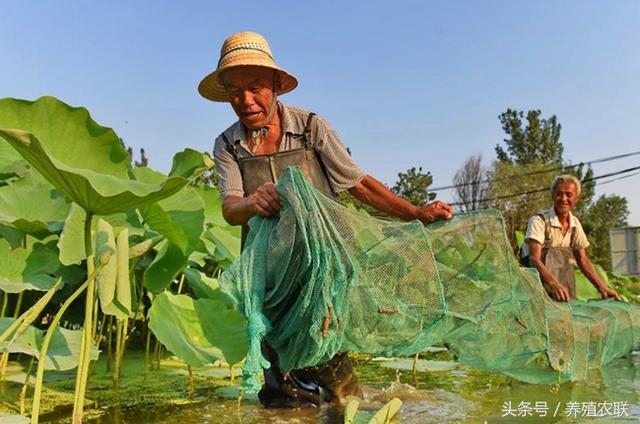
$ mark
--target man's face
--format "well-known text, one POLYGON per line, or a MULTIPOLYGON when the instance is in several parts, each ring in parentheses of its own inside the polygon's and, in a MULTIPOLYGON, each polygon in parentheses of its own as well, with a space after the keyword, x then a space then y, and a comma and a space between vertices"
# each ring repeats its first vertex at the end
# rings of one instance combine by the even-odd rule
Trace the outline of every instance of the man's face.
POLYGON ((573 207, 577 202, 579 198, 576 191, 576 187, 574 183, 570 182, 562 182, 557 186, 553 195, 554 208, 558 214, 565 214, 571 211, 573 207))
POLYGON ((256 66, 242 66, 232 68, 224 71, 221 77, 226 90, 230 97, 230 103, 236 114, 242 123, 249 129, 258 129, 267 126, 270 109, 272 105, 274 94, 273 90, 274 86, 274 71, 270 69, 256 66))

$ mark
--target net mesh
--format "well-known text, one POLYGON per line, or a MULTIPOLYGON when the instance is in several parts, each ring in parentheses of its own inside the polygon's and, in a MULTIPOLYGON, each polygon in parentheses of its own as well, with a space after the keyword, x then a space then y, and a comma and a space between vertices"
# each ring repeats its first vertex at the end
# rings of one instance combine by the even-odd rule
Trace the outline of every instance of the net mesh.
POLYGON ((222 288, 233 297, 248 320, 250 346, 243 370, 245 391, 253 392, 260 388, 258 376, 262 368, 270 366, 260 352, 260 342, 265 339, 278 353, 281 367, 285 372, 326 362, 340 351, 355 351, 387 356, 411 356, 431 345, 444 344, 463 363, 478 369, 501 372, 532 384, 586 379, 588 369, 600 367, 640 346, 640 305, 609 301, 559 303, 552 300, 545 293, 536 271, 520 267, 506 238, 503 220, 499 212, 487 210, 457 215, 450 221, 441 221, 425 226, 418 222, 398 223, 370 217, 345 207, 314 189, 299 170, 290 167, 278 184, 282 208, 278 219, 252 218, 245 248, 241 256, 220 278, 222 288))

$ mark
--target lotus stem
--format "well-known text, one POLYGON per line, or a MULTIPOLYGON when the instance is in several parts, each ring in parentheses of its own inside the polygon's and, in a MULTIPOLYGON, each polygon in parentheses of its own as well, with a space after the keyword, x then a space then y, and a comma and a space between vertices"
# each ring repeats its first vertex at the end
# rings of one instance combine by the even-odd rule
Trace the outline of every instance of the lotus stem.
POLYGON ((126 341, 126 337, 128 324, 128 319, 126 318, 122 320, 118 320, 117 328, 117 333, 115 355, 115 362, 113 376, 114 387, 118 387, 121 373, 122 359, 124 353, 126 341))
POLYGON ((19 314, 22 304, 24 295, 24 291, 23 291, 18 294, 17 302, 14 310, 14 314, 13 317, 16 318, 20 315, 19 314))
POLYGON ((189 399, 193 399, 194 394, 195 390, 193 376, 192 368, 191 365, 187 364, 188 369, 189 381, 189 399))
POLYGON ((185 277, 185 276, 184 272, 181 276, 179 283, 177 294, 180 294, 182 290, 185 277))
POLYGON ((18 318, 0 335, 0 343, 3 343, 11 334, 12 336, 9 345, 13 343, 21 335, 22 335, 41 313, 44 308, 48 303, 63 282, 59 278, 52 288, 18 318))
POLYGON ((7 292, 3 292, 3 301, 2 308, 0 312, 0 318, 5 316, 8 303, 9 300, 7 292))
POLYGON ((73 424, 81 424, 83 415, 83 409, 89 369, 90 357, 90 351, 93 338, 92 335, 95 291, 94 258, 91 233, 92 213, 87 210, 84 228, 84 239, 87 271, 87 275, 91 276, 88 280, 85 307, 85 316, 81 349, 79 357, 79 361, 74 402, 73 418, 72 420, 73 424))
MULTIPOLYGON (((34 391, 31 424, 38 424, 41 394, 43 382, 44 370, 46 356, 49 344, 61 318, 70 305, 88 286, 90 280, 87 280, 63 303, 51 322, 43 340, 39 358, 34 391)), ((93 279, 93 274, 88 277, 93 279)))
POLYGON ((417 362, 419 358, 419 353, 416 353, 413 359, 413 363, 412 370, 413 375, 415 376, 417 372, 417 362))
POLYGON ((229 365, 230 378, 230 382, 233 383, 234 383, 234 369, 233 365, 229 365))
POLYGON ((107 346, 106 369, 107 372, 111 371, 112 354, 112 345, 113 341, 112 337, 113 329, 112 331, 113 323, 113 317, 111 314, 108 318, 107 339, 107 346))
POLYGON ((28 386, 29 380, 34 363, 35 357, 31 357, 31 359, 26 374, 24 383, 19 396, 20 402, 20 415, 24 415, 26 411, 26 394, 28 386))
POLYGON ((146 380, 148 370, 149 368, 149 353, 151 336, 151 332, 148 327, 148 325, 146 325, 146 333, 147 331, 146 340, 145 354, 144 363, 144 377, 146 380))

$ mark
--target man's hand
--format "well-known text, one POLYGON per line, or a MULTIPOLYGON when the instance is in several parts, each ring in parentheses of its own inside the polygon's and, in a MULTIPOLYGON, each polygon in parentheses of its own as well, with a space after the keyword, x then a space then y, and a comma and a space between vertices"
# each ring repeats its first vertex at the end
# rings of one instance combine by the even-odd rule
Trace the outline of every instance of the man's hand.
POLYGON ((621 301, 621 298, 619 294, 613 289, 605 286, 604 288, 600 289, 599 290, 600 293, 603 299, 611 298, 615 298, 616 300, 621 301))
POLYGON ((279 194, 274 183, 268 182, 261 186, 252 194, 245 198, 251 213, 265 217, 273 217, 278 215, 281 207, 279 199, 279 194))
POLYGON ((418 214, 418 218, 422 223, 427 224, 434 221, 438 219, 451 219, 453 215, 453 208, 449 204, 439 201, 435 201, 419 208, 418 214))
POLYGON ((568 302, 570 298, 570 294, 567 288, 557 282, 547 284, 543 284, 549 296, 561 302, 568 302))

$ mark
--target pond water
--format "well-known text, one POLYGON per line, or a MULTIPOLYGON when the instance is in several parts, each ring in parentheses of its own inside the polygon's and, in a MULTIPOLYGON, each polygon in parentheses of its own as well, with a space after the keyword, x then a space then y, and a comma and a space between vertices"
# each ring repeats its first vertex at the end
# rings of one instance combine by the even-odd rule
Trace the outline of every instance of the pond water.
MULTIPOLYGON (((412 372, 413 363, 412 359, 396 360, 356 360, 355 366, 365 391, 365 400, 361 404, 361 409, 376 409, 395 396, 403 400, 403 406, 393 422, 402 423, 558 423, 591 422, 633 423, 640 422, 640 353, 635 353, 629 357, 616 360, 604 369, 592 371, 587 381, 550 386, 525 384, 502 375, 477 371, 454 363, 435 355, 418 361, 416 373, 412 372)), ((327 407, 311 409, 266 410, 254 398, 244 399, 239 403, 235 397, 237 386, 218 389, 217 394, 186 405, 164 407, 110 408, 100 417, 85 421, 94 424, 135 424, 158 423, 168 424, 233 423, 251 424, 258 423, 331 423, 342 422, 340 411, 327 407)), ((360 418, 364 419, 374 413, 363 411, 360 418)), ((59 418, 44 422, 57 423, 65 421, 59 418)))

